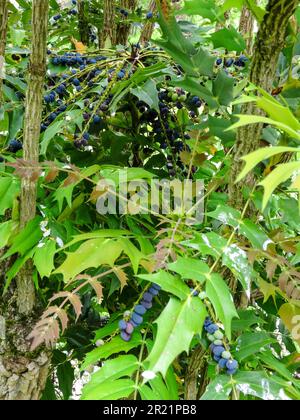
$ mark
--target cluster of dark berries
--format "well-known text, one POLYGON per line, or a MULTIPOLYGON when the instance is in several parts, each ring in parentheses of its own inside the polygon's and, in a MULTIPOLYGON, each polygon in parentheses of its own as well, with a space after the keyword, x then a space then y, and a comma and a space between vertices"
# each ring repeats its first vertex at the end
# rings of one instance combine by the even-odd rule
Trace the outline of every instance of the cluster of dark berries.
POLYGON ((222 59, 223 58, 218 58, 216 61, 216 65, 219 66, 220 66, 223 64, 225 68, 229 68, 233 66, 234 64, 236 67, 240 67, 244 68, 249 60, 245 55, 241 55, 241 56, 235 59, 231 57, 222 59))
POLYGON ((218 325, 217 325, 209 318, 207 318, 204 323, 204 327, 208 335, 207 336, 212 343, 210 346, 210 349, 213 355, 214 360, 217 362, 220 369, 226 369, 226 373, 229 375, 234 375, 237 371, 239 366, 237 361, 233 359, 231 353, 225 349, 224 344, 224 335, 220 329, 218 325))
POLYGON ((14 139, 9 142, 7 150, 12 153, 17 153, 18 151, 23 149, 23 145, 22 144, 19 140, 15 139, 14 139))
POLYGON ((132 332, 133 334, 134 329, 141 325, 143 322, 143 317, 147 311, 152 308, 152 301, 154 297, 158 295, 161 288, 158 284, 153 284, 148 291, 144 293, 140 304, 136 305, 132 313, 124 313, 124 319, 119 322, 119 327, 121 331, 121 338, 127 342, 131 340, 132 332))
MULTIPOLYGON (((69 10, 68 10, 67 14, 72 16, 73 15, 77 15, 78 13, 76 6, 77 6, 77 0, 72 0, 72 8, 69 10), (76 7, 73 7, 74 6, 76 7)), ((53 23, 55 24, 63 18, 63 16, 61 13, 56 15, 53 18, 53 23)))

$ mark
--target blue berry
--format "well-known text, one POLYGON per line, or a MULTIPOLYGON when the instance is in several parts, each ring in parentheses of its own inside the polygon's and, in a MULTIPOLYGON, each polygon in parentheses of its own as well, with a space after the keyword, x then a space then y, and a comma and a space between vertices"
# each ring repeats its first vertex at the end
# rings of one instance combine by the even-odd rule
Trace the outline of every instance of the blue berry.
POLYGON ((238 362, 235 360, 227 360, 226 366, 228 370, 233 371, 233 370, 237 370, 238 368, 238 362))
POLYGON ((96 124, 100 123, 102 119, 101 118, 100 116, 96 115, 95 115, 93 119, 93 122, 96 124))
POLYGON ((21 142, 15 139, 14 139, 10 141, 8 147, 8 151, 14 153, 16 153, 20 150, 22 150, 23 146, 21 142))
POLYGON ((120 73, 119 71, 117 75, 118 79, 122 79, 126 76, 125 75, 124 71, 120 71, 120 73))
POLYGON ((152 306, 153 306, 151 302, 148 302, 144 300, 142 300, 141 303, 141 305, 147 309, 147 310, 152 308, 152 306))
POLYGON ((215 356, 221 357, 222 354, 225 350, 226 349, 222 346, 214 346, 213 350, 212 351, 215 356))
POLYGON ((215 324, 210 324, 209 326, 205 327, 205 329, 207 332, 208 333, 213 335, 215 332, 219 330, 219 327, 215 324))
POLYGON ((225 369, 226 368, 227 360, 222 358, 221 358, 218 364, 220 365, 218 366, 222 369, 225 369))
POLYGON ((143 299, 145 301, 151 303, 153 298, 153 295, 150 293, 146 292, 145 294, 144 292, 143 299))
POLYGON ((55 21, 59 21, 57 20, 61 19, 62 15, 59 14, 59 15, 54 16, 53 20, 54 19, 55 21))
POLYGON ((127 342, 129 342, 131 339, 131 335, 127 333, 124 331, 122 331, 120 335, 123 340, 127 342))
POLYGON ((235 375, 237 371, 238 370, 230 370, 228 369, 226 373, 229 375, 235 375))
POLYGON ((214 359, 218 364, 220 362, 221 358, 220 356, 214 355, 214 359))
POLYGON ((146 15, 147 20, 148 19, 152 19, 153 17, 153 12, 149 11, 146 15))
POLYGON ((146 313, 146 308, 142 305, 137 305, 136 307, 135 305, 134 312, 137 314, 142 316, 143 315, 146 313))
POLYGON ((231 67, 234 63, 234 59, 232 58, 227 59, 225 61, 225 66, 227 67, 231 67))
POLYGON ((126 330, 127 326, 127 325, 126 321, 122 320, 119 321, 119 326, 120 330, 126 330))
POLYGON ((218 58, 216 61, 216 63, 218 66, 222 64, 223 61, 222 58, 218 58))
POLYGON ((72 82, 74 86, 80 86, 80 81, 76 78, 75 79, 74 78, 72 82))
POLYGON ((138 325, 142 324, 143 320, 142 316, 139 315, 134 312, 133 313, 131 319, 136 325, 138 325))
POLYGON ((83 137, 85 140, 89 140, 90 138, 90 134, 89 133, 85 133, 84 132, 83 137))
POLYGON ((159 291, 153 287, 152 287, 147 291, 154 296, 157 296, 159 293, 159 291))

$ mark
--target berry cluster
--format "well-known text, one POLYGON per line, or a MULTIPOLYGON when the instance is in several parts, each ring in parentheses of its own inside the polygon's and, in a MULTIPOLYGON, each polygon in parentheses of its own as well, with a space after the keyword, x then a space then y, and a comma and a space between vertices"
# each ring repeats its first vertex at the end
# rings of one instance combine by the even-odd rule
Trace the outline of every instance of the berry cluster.
MULTIPOLYGON (((78 13, 78 11, 76 7, 77 5, 77 0, 72 0, 72 6, 74 6, 75 7, 67 11, 68 15, 77 15, 78 13)), ((54 24, 58 22, 58 21, 62 19, 63 15, 62 14, 58 14, 53 17, 53 22, 54 24)))
POLYGON ((158 295, 161 288, 158 284, 153 284, 148 291, 144 293, 140 304, 135 306, 132 313, 124 313, 124 319, 119 322, 119 327, 121 331, 121 338, 127 342, 131 340, 132 332, 133 334, 134 329, 141 325, 143 322, 143 317, 147 311, 152 308, 152 301, 154 297, 158 295))
POLYGON ((218 326, 209 318, 207 318, 204 323, 204 327, 208 335, 207 334, 208 340, 212 342, 210 349, 212 352, 215 361, 217 362, 220 369, 226 369, 226 373, 229 375, 233 375, 237 372, 238 368, 238 362, 232 358, 231 352, 227 351, 224 345, 224 335, 218 326))
POLYGON ((229 68, 233 66, 233 65, 237 67, 244 68, 249 60, 245 55, 241 55, 235 59, 233 57, 223 58, 225 59, 219 58, 216 60, 216 64, 217 66, 221 66, 223 64, 225 68, 229 68))

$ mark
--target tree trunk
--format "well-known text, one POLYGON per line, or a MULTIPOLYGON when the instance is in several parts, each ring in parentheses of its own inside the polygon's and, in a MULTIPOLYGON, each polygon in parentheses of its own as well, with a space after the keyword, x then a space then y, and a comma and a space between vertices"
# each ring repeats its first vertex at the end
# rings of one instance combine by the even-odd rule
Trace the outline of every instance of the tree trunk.
POLYGON ((116 34, 115 11, 115 4, 114 0, 104 0, 103 7, 104 14, 103 21, 103 27, 100 45, 101 48, 109 48, 116 45, 116 34))
POLYGON ((253 49, 253 41, 254 21, 255 23, 254 17, 250 10, 245 5, 242 10, 239 27, 239 31, 242 35, 244 38, 246 42, 246 52, 250 55, 252 55, 253 49))
MULTIPOLYGON (((151 21, 147 22, 146 22, 144 26, 141 34, 140 41, 141 44, 145 44, 149 42, 152 36, 154 29, 155 26, 153 22, 151 21)), ((148 10, 152 12, 153 14, 156 12, 157 8, 156 4, 156 0, 151 0, 149 5, 148 10)))
MULTIPOLYGON (((253 58, 250 75, 250 80, 253 84, 262 88, 270 93, 272 89, 277 67, 280 52, 285 45, 286 32, 290 18, 294 13, 298 4, 298 0, 269 0, 267 8, 267 12, 259 30, 255 44, 253 58)), ((253 124, 239 129, 237 135, 237 139, 234 152, 234 161, 232 165, 229 188, 229 197, 231 205, 238 209, 242 209, 244 205, 244 199, 242 190, 245 185, 252 190, 254 183, 254 178, 252 174, 245 180, 241 183, 234 184, 235 181, 243 166, 242 157, 256 150, 260 147, 260 143, 263 124, 253 124)), ((264 115, 263 111, 257 108, 253 102, 243 105, 242 114, 259 115, 264 115)))
POLYGON ((200 344, 193 352, 191 356, 185 377, 185 393, 184 400, 197 400, 199 392, 199 373, 205 362, 204 356, 206 351, 200 344))
POLYGON ((89 44, 89 22, 87 16, 88 16, 88 12, 87 7, 88 9, 88 4, 86 0, 78 0, 78 7, 79 27, 80 40, 84 45, 88 46, 89 44))
MULTIPOLYGON (((30 350, 30 344, 27 340, 27 336, 32 330, 36 322, 34 316, 35 295, 32 274, 32 263, 28 262, 18 275, 16 288, 11 288, 9 296, 0 299, 0 400, 24 400, 39 399, 46 383, 50 359, 48 352, 42 348, 32 354, 30 350)), ((39 162, 39 141, 42 110, 43 87, 46 70, 46 56, 48 17, 48 0, 32 0, 32 51, 30 61, 28 86, 26 100, 23 148, 25 160, 35 163, 39 162)), ((24 227, 36 214, 36 181, 23 177, 21 187, 20 220, 20 228, 24 227)))
POLYGON ((42 349, 32 354, 29 350, 29 345, 26 338, 32 330, 36 320, 30 317, 25 318, 19 314, 17 308, 16 295, 12 294, 9 298, 5 295, 5 302, 0 302, 0 396, 0 400, 39 400, 43 391, 47 379, 50 361, 50 355, 46 350, 42 349))
MULTIPOLYGON (((126 22, 126 18, 124 18, 124 22, 118 24, 116 30, 116 45, 120 44, 126 46, 130 32, 131 26, 131 24, 126 22)), ((124 9, 133 13, 137 5, 137 0, 121 0, 120 5, 121 9, 124 9)))
POLYGON ((3 80, 4 76, 5 56, 6 38, 7 34, 8 12, 8 4, 7 0, 0 0, 0 106, 3 102, 3 80))
MULTIPOLYGON (((48 1, 44 0, 34 0, 33 5, 32 28, 33 28, 32 41, 32 52, 30 61, 28 90, 27 91, 25 109, 24 140, 23 142, 24 160, 29 162, 38 163, 39 159, 39 141, 43 102, 43 89, 46 72, 46 59, 48 24, 48 1)), ((34 306, 35 299, 34 292, 34 287, 32 279, 32 264, 29 260, 20 272, 17 281, 19 311, 25 315, 30 314, 34 306)), ((29 221, 35 217, 36 211, 36 181, 29 178, 23 178, 21 188, 20 219, 20 227, 23 228, 29 221)))

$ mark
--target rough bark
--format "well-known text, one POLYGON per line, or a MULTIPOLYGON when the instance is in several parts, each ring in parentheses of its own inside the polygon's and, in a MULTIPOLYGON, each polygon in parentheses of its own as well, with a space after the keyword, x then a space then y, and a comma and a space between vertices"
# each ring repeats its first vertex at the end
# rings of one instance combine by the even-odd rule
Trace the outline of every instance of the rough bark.
POLYGON ((2 104, 3 100, 3 83, 5 58, 5 54, 6 40, 7 35, 8 15, 8 4, 7 0, 0 0, 0 105, 2 104))
POLYGON ((88 46, 89 44, 89 24, 87 16, 88 16, 88 9, 87 11, 88 6, 88 2, 85 0, 78 0, 78 8, 79 28, 80 40, 84 45, 88 46))
MULTIPOLYGON (((116 44, 127 45, 131 27, 130 23, 126 22, 126 18, 124 18, 124 21, 118 24, 116 30, 116 44)), ((120 3, 120 7, 130 12, 134 12, 135 9, 137 5, 137 0, 121 0, 120 3)))
POLYGON ((101 37, 100 48, 105 48, 103 47, 109 48, 116 45, 116 33, 115 10, 115 1, 113 0, 104 0, 103 5, 104 16, 103 19, 103 27, 101 37))
POLYGON ((202 368, 205 361, 204 356, 206 351, 201 347, 203 346, 198 346, 194 351, 191 356, 187 370, 185 378, 185 395, 184 400, 197 400, 199 392, 199 373, 202 368))
MULTIPOLYGON (((43 89, 46 70, 46 59, 48 24, 48 0, 34 0, 32 8, 32 50, 29 68, 29 79, 25 106, 23 152, 24 150, 24 160, 35 163, 39 162, 39 141, 43 102, 43 89)), ((23 314, 30 314, 33 309, 35 301, 34 287, 32 277, 32 262, 28 261, 19 273, 17 280, 18 304, 19 312, 23 314)), ((22 228, 36 215, 36 200, 37 186, 36 181, 29 178, 23 178, 21 188, 20 217, 20 227, 22 228)))
MULTIPOLYGON (((290 18, 294 13, 298 4, 298 0, 269 0, 267 8, 267 12, 259 30, 255 44, 254 52, 250 74, 250 81, 270 93, 272 89, 280 52, 285 45, 286 32, 290 18)), ((253 124, 239 129, 237 135, 237 139, 234 151, 234 160, 231 170, 231 181, 229 185, 229 197, 231 205, 238 209, 242 209, 244 205, 244 199, 242 190, 245 185, 252 190, 254 183, 254 179, 252 174, 245 180, 241 183, 234 183, 243 166, 241 158, 259 148, 263 126, 262 124, 253 124)), ((242 107, 242 114, 259 115, 264 115, 263 111, 257 108, 254 103, 249 103, 242 107)))
MULTIPOLYGON (((146 22, 143 28, 140 38, 140 42, 141 44, 145 44, 149 42, 152 36, 154 29, 155 24, 151 21, 147 22, 146 22)), ((151 0, 149 5, 148 10, 152 12, 153 13, 155 13, 157 9, 156 2, 156 0, 151 0)))
POLYGON ((26 337, 31 331, 36 320, 30 317, 23 318, 18 312, 17 308, 16 295, 12 294, 9 297, 5 296, 5 303, 0 303, 0 400, 39 400, 46 383, 50 361, 49 353, 43 349, 35 353, 30 353, 29 346, 26 337))
POLYGON ((254 17, 250 10, 245 6, 244 6, 242 10, 239 27, 239 31, 242 35, 244 38, 246 42, 246 52, 250 55, 252 55, 253 49, 253 41, 254 21, 255 23, 254 17))

